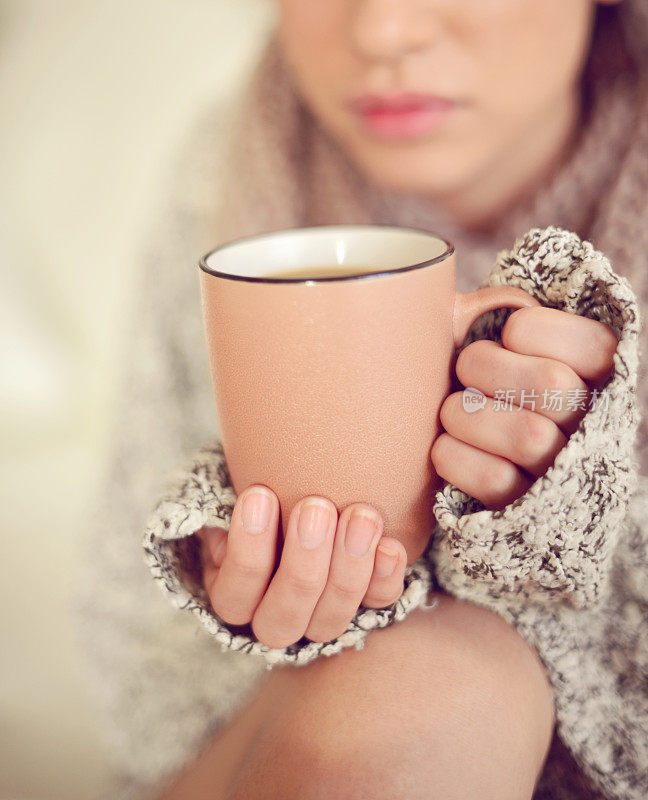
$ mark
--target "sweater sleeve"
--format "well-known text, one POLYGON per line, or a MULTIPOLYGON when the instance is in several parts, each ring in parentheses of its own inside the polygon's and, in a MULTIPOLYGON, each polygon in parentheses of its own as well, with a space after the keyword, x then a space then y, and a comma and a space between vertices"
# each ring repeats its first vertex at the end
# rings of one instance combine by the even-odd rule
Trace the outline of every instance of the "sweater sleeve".
POLYGON ((344 633, 329 642, 313 642, 304 637, 292 645, 282 648, 270 648, 256 639, 250 625, 236 626, 224 622, 213 610, 202 582, 197 540, 192 534, 204 526, 229 527, 236 496, 230 480, 222 444, 218 438, 211 444, 196 451, 172 477, 149 517, 143 541, 145 558, 157 584, 176 607, 194 614, 224 651, 229 649, 262 656, 268 668, 281 663, 303 665, 320 656, 331 656, 350 646, 361 648, 368 633, 375 628, 383 628, 400 620, 417 607, 426 606, 431 579, 426 559, 422 557, 406 567, 403 593, 392 605, 382 609, 359 608, 344 633))
MULTIPOLYGON (((558 736, 586 779, 587 794, 618 800, 644 800, 648 795, 648 649, 645 644, 648 621, 648 478, 639 474, 633 445, 638 421, 637 398, 639 307, 628 282, 614 274, 606 257, 573 234, 556 229, 529 231, 510 252, 501 252, 488 282, 520 285, 545 304, 604 321, 612 327, 619 340, 612 373, 595 405, 589 410, 548 471, 521 498, 498 512, 489 511, 450 484, 437 494, 435 508, 438 524, 428 555, 439 584, 450 594, 499 613, 537 651, 552 686, 558 736)), ((538 790, 542 797, 562 797, 567 792, 559 770, 545 769, 538 790)), ((473 335, 498 339, 505 314, 485 316, 473 335)))
MULTIPOLYGON (((437 495, 434 511, 439 523, 428 555, 441 586, 451 594, 504 611, 531 601, 538 604, 567 603, 577 609, 599 603, 608 592, 614 552, 624 527, 629 502, 637 484, 638 468, 634 447, 638 418, 636 395, 638 360, 639 307, 628 281, 615 274, 607 258, 573 233, 553 227, 532 230, 518 240, 512 250, 501 252, 487 282, 519 286, 537 297, 543 305, 597 319, 610 325, 619 340, 612 374, 596 398, 591 398, 588 410, 551 467, 521 497, 501 510, 491 511, 449 483, 437 495)), ((485 336, 498 341, 508 312, 498 311, 479 320, 466 343, 485 336)))
POLYGON ((217 175, 217 142, 221 127, 220 108, 212 106, 189 133, 164 188, 166 194, 155 215, 142 251, 141 287, 124 348, 124 361, 108 460, 92 506, 82 550, 73 608, 80 668, 96 706, 116 784, 110 798, 142 798, 142 793, 185 765, 237 709, 265 670, 263 660, 220 651, 193 616, 179 614, 159 591, 142 559, 141 536, 152 501, 161 491, 164 476, 217 429, 204 346, 196 258, 213 244, 211 227, 217 175))

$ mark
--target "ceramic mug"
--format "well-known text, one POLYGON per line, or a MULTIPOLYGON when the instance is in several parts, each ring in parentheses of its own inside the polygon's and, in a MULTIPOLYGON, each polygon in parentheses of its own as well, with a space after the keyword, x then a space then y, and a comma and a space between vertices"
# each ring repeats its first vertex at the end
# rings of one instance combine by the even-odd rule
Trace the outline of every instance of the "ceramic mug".
POLYGON ((539 303, 518 287, 488 287, 464 294, 456 293, 454 245, 435 234, 410 228, 353 224, 310 227, 276 231, 224 243, 200 259, 200 280, 203 314, 221 439, 232 484, 237 495, 253 483, 270 487, 280 499, 282 531, 294 505, 306 495, 326 496, 341 510, 356 501, 371 503, 383 517, 385 534, 401 539, 407 550, 409 563, 423 553, 434 526, 433 495, 441 483, 430 461, 431 446, 440 431, 439 410, 452 385, 455 349, 462 343, 472 323, 484 312, 501 307, 526 307, 539 303), (277 273, 319 270, 325 265, 343 269, 342 274, 317 277, 272 277, 277 273))

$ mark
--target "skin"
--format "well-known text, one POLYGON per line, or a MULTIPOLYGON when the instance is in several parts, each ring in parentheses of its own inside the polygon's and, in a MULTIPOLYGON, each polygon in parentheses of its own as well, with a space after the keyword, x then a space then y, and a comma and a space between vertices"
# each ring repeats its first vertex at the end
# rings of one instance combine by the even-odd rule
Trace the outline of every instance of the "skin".
MULTIPOLYGON (((299 91, 315 117, 372 183, 393 191, 426 195, 467 230, 487 230, 514 204, 538 187, 568 154, 579 124, 579 77, 587 55, 596 3, 588 0, 278 0, 283 47, 299 91), (383 141, 367 132, 345 105, 350 95, 404 89, 442 94, 460 102, 457 111, 430 135, 403 141, 383 141)), ((513 629, 494 614, 440 595, 440 606, 428 617, 418 611, 399 625, 371 634, 363 651, 345 653, 296 670, 274 670, 250 706, 214 742, 162 800, 205 796, 191 781, 204 779, 216 798, 325 797, 400 797, 377 767, 381 758, 403 782, 413 775, 421 786, 445 782, 442 797, 528 798, 546 755, 553 725, 551 690, 536 655, 513 629), (346 770, 327 769, 339 734, 326 723, 335 709, 353 707, 353 724, 345 729, 351 759, 346 770), (464 689, 484 683, 490 690, 467 698, 477 721, 466 738, 465 721, 451 710, 464 689), (512 728, 506 718, 512 697, 519 697, 520 718, 512 728), (402 735, 409 747, 383 755, 381 741, 398 742, 402 735), (437 655, 444 681, 427 674, 437 655), (364 771, 360 787, 351 780, 355 763, 364 771), (423 747, 418 758, 408 757, 414 740, 423 747), (469 769, 455 769, 454 764, 475 765, 475 782, 469 769), (309 726, 299 737, 306 704, 309 726), (300 784, 303 774, 317 777, 300 784)), ((611 372, 617 339, 607 325, 543 307, 515 310, 504 327, 502 345, 481 340, 463 349, 455 365, 459 383, 482 390, 487 404, 476 414, 464 412, 460 392, 451 393, 440 410, 443 432, 431 446, 430 459, 438 474, 495 510, 515 500, 548 469, 586 412, 591 394, 611 372), (586 392, 584 406, 556 411, 521 403, 522 392, 546 390, 586 392), (498 389, 513 390, 514 408, 495 410, 498 389)), ((243 505, 251 486, 237 500, 230 530, 204 529, 200 532, 205 584, 215 611, 229 622, 251 622, 257 639, 280 647, 305 635, 321 642, 342 632, 358 605, 386 606, 401 592, 405 557, 401 548, 391 577, 384 578, 384 552, 398 550, 398 542, 380 537, 381 520, 365 556, 351 556, 344 548, 351 509, 333 510, 320 544, 304 548, 296 532, 300 502, 289 522, 286 542, 276 563, 278 501, 270 489, 271 519, 253 543, 243 524, 243 505)))
POLYGON ((431 796, 445 800, 529 800, 548 751, 554 723, 551 691, 536 653, 496 614, 440 594, 434 611, 417 610, 399 624, 372 633, 361 651, 349 650, 332 658, 320 659, 306 666, 274 668, 248 703, 220 735, 207 744, 195 761, 161 788, 157 800, 362 800, 427 800, 431 796))
POLYGON ((350 0, 278 0, 283 49, 300 93, 316 118, 374 184, 399 192, 411 192, 429 197, 466 228, 486 228, 522 195, 534 189, 567 153, 579 121, 579 76, 588 53, 595 5, 591 0, 350 0), (428 92, 456 101, 460 106, 436 130, 415 140, 385 141, 368 133, 347 107, 348 98, 364 93, 400 90, 428 92))
POLYGON ((373 507, 365 503, 353 503, 339 514, 334 504, 326 498, 305 497, 296 504, 290 516, 277 570, 273 575, 278 536, 279 502, 276 495, 266 487, 256 485, 248 488, 237 497, 229 532, 219 528, 204 529, 197 534, 202 538, 203 580, 215 612, 229 624, 242 624, 250 622, 257 639, 272 647, 285 647, 305 635, 314 641, 328 641, 344 631, 361 603, 366 607, 379 607, 392 604, 402 592, 406 555, 404 546, 396 539, 382 536, 383 520, 373 507), (246 526, 248 501, 253 503, 259 491, 268 504, 269 520, 252 531, 246 526), (299 532, 300 521, 308 519, 306 511, 310 499, 317 504, 315 508, 324 512, 321 524, 321 541, 315 541, 312 526, 307 526, 308 539, 304 541, 299 532), (348 523, 355 512, 359 512, 362 527, 355 534, 348 523))

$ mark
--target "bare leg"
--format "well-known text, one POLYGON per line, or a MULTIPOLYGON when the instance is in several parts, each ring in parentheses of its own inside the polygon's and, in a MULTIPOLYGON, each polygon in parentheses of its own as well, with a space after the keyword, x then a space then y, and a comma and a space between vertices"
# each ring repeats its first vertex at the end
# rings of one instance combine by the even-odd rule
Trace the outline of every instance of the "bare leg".
POLYGON ((253 749, 260 729, 271 724, 274 704, 282 675, 278 669, 267 675, 251 700, 239 712, 232 722, 215 737, 181 772, 163 780, 155 791, 152 799, 149 793, 141 800, 223 800, 229 795, 233 781, 237 778, 246 755, 253 749))
MULTIPOLYGON (((255 699, 209 749, 204 766, 205 775, 211 774, 210 792, 200 796, 209 800, 362 800, 369 796, 374 800, 474 800, 530 800, 554 731, 552 695, 540 661, 520 636, 497 615, 440 594, 440 605, 432 611, 418 611, 393 627, 370 634, 362 651, 349 651, 304 667, 274 669, 255 699)), ((189 800, 193 794, 169 794, 163 800, 189 800)))

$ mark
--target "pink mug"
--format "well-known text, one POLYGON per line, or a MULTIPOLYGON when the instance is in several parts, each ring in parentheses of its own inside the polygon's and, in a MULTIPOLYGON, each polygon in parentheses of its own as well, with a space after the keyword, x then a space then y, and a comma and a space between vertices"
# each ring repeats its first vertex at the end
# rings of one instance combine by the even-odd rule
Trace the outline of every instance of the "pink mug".
POLYGON ((430 463, 430 448, 440 431, 439 410, 451 387, 455 353, 473 322, 482 314, 494 308, 536 306, 538 302, 518 287, 487 287, 465 294, 456 293, 454 245, 426 231, 381 225, 334 225, 276 231, 226 242, 200 259, 200 285, 211 372, 222 442, 231 481, 237 495, 251 484, 266 484, 280 500, 282 528, 296 502, 308 494, 328 497, 339 510, 356 501, 371 503, 383 516, 385 533, 403 541, 410 563, 424 551, 434 526, 433 495, 441 482, 430 463), (299 277, 299 273, 321 269, 320 277, 299 277), (295 272, 298 277, 276 277, 283 272, 295 272), (340 270, 339 274, 323 274, 327 268, 340 270))

